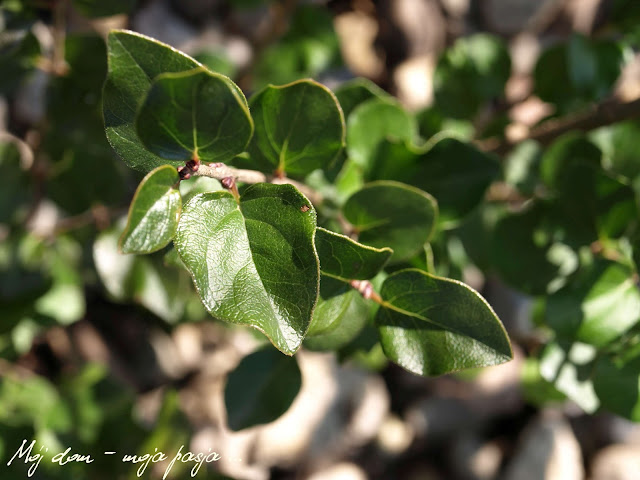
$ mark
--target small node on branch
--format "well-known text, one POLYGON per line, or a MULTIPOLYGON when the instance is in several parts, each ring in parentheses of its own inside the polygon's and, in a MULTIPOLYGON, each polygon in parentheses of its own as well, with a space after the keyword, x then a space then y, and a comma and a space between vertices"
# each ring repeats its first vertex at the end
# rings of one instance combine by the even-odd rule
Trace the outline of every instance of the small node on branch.
POLYGON ((185 166, 179 166, 181 167, 177 167, 177 172, 178 170, 180 180, 186 180, 190 178, 191 176, 191 170, 185 166))
POLYGON ((221 184, 223 187, 231 192, 238 202, 240 197, 236 182, 235 177, 231 176, 226 176, 228 177, 225 177, 220 180, 221 184))
POLYGON ((351 280, 350 284, 352 288, 356 289, 365 299, 369 300, 369 299, 379 304, 382 304, 382 300, 380 296, 376 293, 370 281, 364 280, 351 280))

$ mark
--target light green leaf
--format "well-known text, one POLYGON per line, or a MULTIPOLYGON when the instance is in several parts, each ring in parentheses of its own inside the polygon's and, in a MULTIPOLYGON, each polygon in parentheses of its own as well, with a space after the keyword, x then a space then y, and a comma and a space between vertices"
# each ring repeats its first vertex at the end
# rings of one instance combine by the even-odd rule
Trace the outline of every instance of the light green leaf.
POLYGON ((318 227, 316 231, 315 241, 322 272, 346 281, 354 279, 365 280, 374 277, 386 264, 393 252, 389 247, 380 249, 361 244, 343 235, 318 227))
POLYGON ((303 175, 319 168, 328 168, 344 146, 345 138, 345 127, 343 113, 333 93, 324 86, 312 80, 301 80, 282 86, 268 86, 250 99, 251 112, 255 122, 255 134, 249 148, 250 156, 256 167, 266 171, 275 170, 296 175, 303 175))
POLYGON ((385 281, 380 292, 384 302, 375 317, 383 349, 389 359, 411 372, 420 375, 440 375, 464 369, 501 364, 513 357, 509 340, 502 324, 491 308, 477 292, 461 282, 432 275, 418 269, 406 269, 391 274, 385 281))
POLYGON ((224 396, 227 413, 227 422, 230 428, 235 431, 261 424, 269 423, 277 419, 288 410, 300 390, 302 383, 302 376, 299 368, 296 359, 284 356, 270 346, 252 353, 244 358, 236 368, 229 374, 224 396))
POLYGON ((291 356, 298 349, 309 326, 318 295, 319 264, 313 240, 316 227, 316 213, 307 199, 291 185, 257 184, 245 190, 239 205, 230 193, 224 191, 201 194, 194 197, 184 206, 174 243, 179 254, 190 273, 206 308, 216 318, 229 322, 252 326, 263 332, 279 350, 291 356))
POLYGON ((411 141, 417 136, 417 124, 414 118, 397 103, 376 98, 365 102, 355 108, 349 117, 347 128, 347 152, 349 159, 359 166, 366 172, 373 170, 380 143, 388 139, 411 141))
POLYGON ((366 244, 379 248, 389 247, 393 249, 392 263, 408 260, 421 250, 432 234, 438 214, 437 204, 431 195, 416 188, 398 182, 380 181, 369 183, 352 195, 343 206, 343 214, 358 232, 359 240, 366 244))
POLYGON ((594 390, 592 376, 594 365, 597 355, 597 351, 595 347, 578 342, 571 343, 561 342, 553 342, 548 344, 542 354, 540 362, 540 372, 543 378, 554 384, 556 388, 576 403, 587 413, 593 413, 600 407, 600 402, 594 390))
POLYGON ((390 95, 368 79, 359 77, 341 84, 334 92, 342 108, 345 118, 348 119, 350 114, 356 107, 365 102, 375 98, 388 100, 392 98, 390 95))
POLYGON ((108 35, 108 54, 109 62, 108 73, 103 92, 103 111, 107 138, 114 149, 130 167, 147 172, 158 166, 171 163, 177 166, 183 162, 171 162, 161 158, 147 150, 138 137, 135 126, 135 121, 138 109, 145 98, 153 79, 161 74, 171 72, 181 72, 194 69, 200 66, 196 61, 175 49, 148 37, 134 32, 123 30, 115 30, 108 35))
POLYGON ((179 176, 175 167, 168 165, 158 167, 146 175, 136 191, 129 210, 128 221, 119 241, 119 248, 124 253, 151 253, 165 247, 172 239, 176 231, 182 206, 182 199, 178 189, 179 183, 179 176))
POLYGON ((140 108, 136 121, 138 135, 149 151, 163 158, 173 160, 186 160, 197 158, 209 162, 227 162, 245 149, 253 133, 253 123, 244 97, 230 79, 222 75, 210 72, 203 67, 184 72, 163 74, 155 78, 145 99, 140 108))
POLYGON ((633 278, 633 270, 628 266, 609 260, 599 259, 571 283, 547 298, 546 321, 556 332, 559 337, 571 340, 575 338, 582 342, 597 346, 603 346, 626 332, 640 320, 640 294, 633 278))
POLYGON ((363 326, 369 316, 369 305, 358 292, 345 282, 323 275, 320 284, 320 294, 317 306, 314 312, 312 321, 305 344, 313 349, 326 349, 318 347, 325 346, 330 349, 336 350, 353 338, 363 326), (335 340, 335 344, 328 341, 330 339, 335 340))

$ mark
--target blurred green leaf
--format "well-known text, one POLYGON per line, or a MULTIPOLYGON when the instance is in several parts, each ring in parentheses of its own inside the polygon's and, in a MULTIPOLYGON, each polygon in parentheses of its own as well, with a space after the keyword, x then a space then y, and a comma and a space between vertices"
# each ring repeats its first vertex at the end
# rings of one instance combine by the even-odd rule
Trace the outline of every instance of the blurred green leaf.
POLYGON ((621 44, 613 40, 605 39, 590 39, 578 34, 573 34, 567 43, 553 46, 545 50, 539 58, 534 71, 535 93, 544 101, 555 104, 562 113, 567 113, 573 109, 579 108, 590 102, 599 100, 610 94, 615 82, 619 76, 625 59, 625 52, 621 44))
POLYGON ((21 164, 20 152, 16 144, 8 141, 0 141, 0 223, 9 223, 18 219, 26 213, 26 206, 32 194, 32 187, 27 173, 21 164))
POLYGON ((256 184, 245 191, 239 204, 229 192, 216 192, 196 195, 184 207, 174 242, 179 254, 189 271, 206 308, 216 318, 233 323, 249 325, 263 332, 279 350, 290 355, 298 349, 308 328, 318 295, 319 265, 313 242, 316 225, 316 214, 306 198, 290 185, 256 184))
POLYGON ((136 7, 137 0, 112 0, 105 2, 101 0, 73 0, 73 4, 76 9, 85 16, 91 18, 95 18, 111 16, 119 14, 129 14, 136 7))
POLYGON ((583 271, 572 282, 548 297, 546 311, 546 321, 555 331, 559 338, 579 341, 601 347, 623 334, 640 320, 640 295, 630 267, 610 260, 600 259, 583 271))
POLYGON ((411 372, 422 376, 439 375, 463 369, 500 364, 510 360, 513 356, 506 332, 500 321, 491 308, 479 294, 463 283, 448 279, 437 277, 416 269, 408 269, 391 274, 384 282, 380 294, 384 302, 375 317, 383 349, 389 359, 411 372))
POLYGON ((608 170, 615 174, 622 175, 631 180, 640 176, 640 154, 637 149, 637 141, 640 136, 640 125, 636 122, 622 122, 598 129, 590 133, 590 138, 601 150, 603 154, 603 166, 608 170))
POLYGON ((244 97, 235 84, 226 77, 210 72, 203 67, 185 72, 161 74, 153 80, 147 95, 138 112, 136 122, 138 136, 148 150, 162 158, 183 161, 195 158, 208 162, 227 162, 246 148, 253 133, 253 123, 244 97))
POLYGON ((628 347, 623 358, 613 358, 609 356, 603 356, 596 361, 593 382, 594 389, 603 407, 635 422, 640 421, 640 389, 639 384, 640 360, 638 344, 628 347))
POLYGON ((572 343, 560 342, 552 342, 545 347, 540 360, 540 372, 543 378, 554 385, 557 389, 577 404, 586 412, 590 414, 595 412, 600 406, 600 402, 594 390, 592 379, 594 363, 597 357, 597 351, 595 347, 577 342, 572 343))
POLYGON ((255 122, 255 134, 249 148, 252 163, 264 171, 271 171, 275 170, 296 175, 303 175, 319 168, 329 168, 344 146, 345 136, 344 118, 337 100, 332 92, 322 85, 311 80, 303 80, 282 86, 269 86, 250 98, 251 111, 255 122))
POLYGON ((455 44, 444 52, 438 61, 433 80, 434 93, 436 106, 447 116, 464 119, 470 119, 476 114, 484 103, 503 96, 505 84, 511 73, 511 63, 508 50, 503 40, 487 34, 476 34, 457 40, 455 44))
POLYGON ((394 252, 390 261, 396 263, 410 258, 422 249, 434 230, 438 214, 437 204, 431 195, 416 188, 396 182, 388 181, 380 181, 367 184, 348 199, 342 209, 345 219, 351 223, 358 234, 359 240, 368 245, 378 248, 390 247, 394 252))
POLYGON ((158 167, 147 174, 138 187, 130 206, 127 224, 119 240, 119 248, 124 253, 151 253, 165 247, 172 239, 176 231, 182 207, 182 201, 178 186, 180 179, 175 167, 167 165, 158 167))
POLYGON ((3 73, 0 77, 0 93, 5 95, 14 93, 24 80, 25 76, 34 69, 41 52, 40 45, 35 35, 30 31, 25 29, 21 30, 15 30, 3 29, 0 33, 0 69, 3 73))
POLYGON ((227 414, 227 422, 230 428, 235 431, 262 424, 269 423, 277 419, 287 411, 293 402, 301 388, 302 382, 301 373, 295 358, 288 357, 270 347, 252 353, 245 357, 236 368, 228 376, 224 395, 227 414))

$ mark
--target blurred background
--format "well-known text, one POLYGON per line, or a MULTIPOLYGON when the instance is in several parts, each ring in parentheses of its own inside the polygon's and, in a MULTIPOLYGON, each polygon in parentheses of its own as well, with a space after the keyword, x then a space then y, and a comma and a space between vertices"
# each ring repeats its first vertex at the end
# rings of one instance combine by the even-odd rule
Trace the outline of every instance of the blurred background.
MULTIPOLYGON (((33 479, 134 479, 138 468, 102 454, 105 450, 133 454, 177 451, 182 444, 192 451, 216 451, 221 459, 201 469, 196 478, 352 480, 370 479, 509 479, 636 479, 640 470, 640 428, 631 421, 607 412, 588 413, 540 376, 536 353, 547 338, 534 299, 512 289, 477 262, 465 243, 454 236, 440 245, 449 259, 438 272, 464 280, 483 293, 503 321, 513 342, 515 359, 506 365, 431 379, 417 377, 388 362, 369 339, 361 338, 336 353, 301 351, 297 356, 303 377, 302 390, 287 413, 274 423, 233 432, 226 427, 223 394, 226 375, 264 340, 246 329, 223 325, 207 316, 186 272, 157 255, 139 257, 119 255, 116 244, 130 200, 142 175, 127 168, 106 142, 101 112, 101 90, 107 70, 105 36, 111 28, 128 28, 169 44, 237 82, 248 96, 262 87, 310 76, 332 88, 356 77, 365 77, 393 95, 416 117, 423 139, 447 132, 496 152, 529 135, 542 120, 569 115, 603 99, 634 100, 640 96, 640 7, 635 0, 109 0, 2 0, 0 12, 0 479, 26 479, 26 465, 5 465, 24 439, 35 439, 52 453, 71 448, 96 459, 93 464, 60 466, 42 462, 33 479)), ((603 149, 616 137, 636 170, 637 122, 627 121, 620 129, 600 131, 603 149)), ((190 478, 192 464, 175 465, 168 478, 190 478)), ((149 465, 144 478, 162 478, 166 465, 149 465)), ((507 173, 520 180, 516 166, 507 173)))

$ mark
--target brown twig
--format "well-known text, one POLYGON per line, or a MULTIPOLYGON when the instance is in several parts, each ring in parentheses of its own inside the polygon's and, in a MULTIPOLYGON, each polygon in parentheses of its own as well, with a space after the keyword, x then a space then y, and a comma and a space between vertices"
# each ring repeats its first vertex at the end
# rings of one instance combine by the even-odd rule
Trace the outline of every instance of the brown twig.
POLYGON ((586 110, 560 118, 549 120, 532 129, 526 137, 517 141, 511 140, 489 139, 476 143, 482 150, 498 154, 505 154, 518 143, 525 140, 534 140, 543 145, 548 145, 560 136, 570 131, 588 131, 618 122, 635 118, 640 116, 640 98, 627 102, 614 97, 605 100, 592 106, 586 110))

